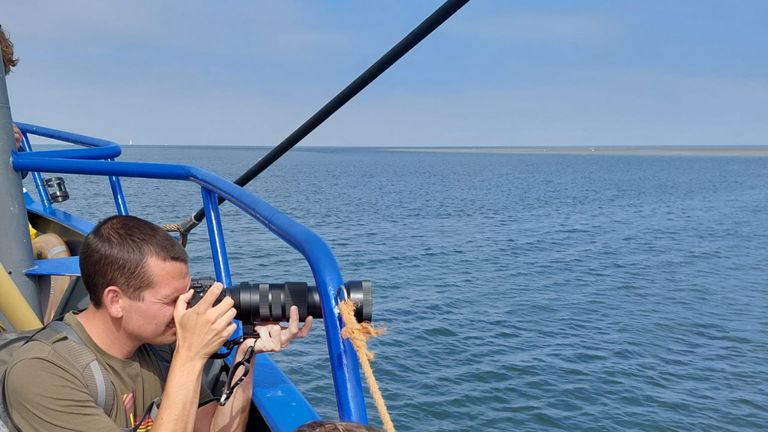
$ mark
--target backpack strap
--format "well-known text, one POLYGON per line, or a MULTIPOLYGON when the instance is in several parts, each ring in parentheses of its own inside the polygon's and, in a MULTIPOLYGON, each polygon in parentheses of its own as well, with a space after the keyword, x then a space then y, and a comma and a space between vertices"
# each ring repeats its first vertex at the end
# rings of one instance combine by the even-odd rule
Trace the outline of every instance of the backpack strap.
POLYGON ((2 342, 0 342, 0 352, 2 355, 0 358, 0 366, 2 370, 2 374, 0 374, 0 432, 19 432, 20 430, 11 417, 7 405, 7 397, 5 389, 5 384, 8 365, 14 352, 29 341, 33 337, 43 329, 28 330, 16 333, 2 333, 2 342))
POLYGON ((49 324, 31 338, 48 344, 59 354, 70 361, 81 372, 85 382, 87 390, 97 404, 107 416, 111 416, 114 406, 114 388, 106 370, 102 367, 93 351, 85 345, 71 326, 62 321, 51 321, 49 324))

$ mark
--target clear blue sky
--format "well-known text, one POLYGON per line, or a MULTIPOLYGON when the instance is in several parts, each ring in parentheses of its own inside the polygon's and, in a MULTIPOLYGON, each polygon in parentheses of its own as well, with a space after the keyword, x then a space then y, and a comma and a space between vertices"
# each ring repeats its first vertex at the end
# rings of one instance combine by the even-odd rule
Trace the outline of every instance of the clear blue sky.
MULTIPOLYGON (((305 145, 447 146, 768 145, 768 0, 712 1, 554 1, 474 0, 301 143, 305 145)), ((0 22, 11 34, 21 63, 7 79, 14 119, 92 135, 123 143, 269 145, 278 143, 443 2, 430 0, 354 1, 76 1, 1 0, 0 22)))

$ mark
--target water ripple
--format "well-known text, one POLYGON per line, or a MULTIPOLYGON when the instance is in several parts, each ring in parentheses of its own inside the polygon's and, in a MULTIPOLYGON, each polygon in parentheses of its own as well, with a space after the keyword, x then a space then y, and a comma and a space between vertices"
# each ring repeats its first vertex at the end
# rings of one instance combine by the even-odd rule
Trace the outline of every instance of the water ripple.
MULTIPOLYGON (((331 246, 347 279, 374 279, 374 320, 389 331, 369 346, 376 354, 374 369, 398 431, 514 430, 519 431, 757 431, 768 426, 768 229, 768 158, 647 157, 556 155, 499 155, 383 152, 371 149, 323 149, 292 152, 248 187, 320 234, 331 246)), ((312 277, 307 266, 298 255, 226 206, 222 206, 234 280, 305 280, 312 277)), ((312 336, 275 357, 323 416, 336 417, 321 327, 312 336)), ((127 180, 123 185, 133 212, 162 222, 175 221, 195 210, 176 190, 154 189, 127 180), (162 192, 168 202, 154 199, 162 192)), ((188 149, 178 163, 201 163, 226 177, 235 178, 245 167, 244 149, 188 149)), ((165 149, 130 149, 125 156, 164 161, 180 156, 165 149)), ((198 230, 189 250, 202 253, 207 248, 204 230, 198 230)), ((71 193, 100 187, 67 179, 71 193)), ((192 268, 211 274, 210 264, 196 258, 192 268)), ((371 400, 368 412, 377 423, 371 400)))

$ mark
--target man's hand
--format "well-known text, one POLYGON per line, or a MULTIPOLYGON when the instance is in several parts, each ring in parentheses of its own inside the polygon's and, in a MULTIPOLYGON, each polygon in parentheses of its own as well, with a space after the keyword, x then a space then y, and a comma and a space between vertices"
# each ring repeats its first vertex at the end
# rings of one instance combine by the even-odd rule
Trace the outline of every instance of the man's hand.
POLYGON ((223 284, 216 282, 212 286, 198 303, 193 307, 188 309, 188 303, 194 293, 191 289, 178 298, 174 312, 177 336, 177 344, 176 353, 184 353, 200 360, 205 361, 223 345, 237 328, 233 321, 237 311, 232 307, 234 303, 231 298, 225 297, 217 306, 212 306, 223 289, 223 284))
POLYGON ((19 128, 14 124, 13 123, 13 128, 15 140, 15 144, 17 151, 20 148, 22 139, 22 134, 19 128))
MULTIPOLYGON (((287 347, 293 339, 298 339, 306 337, 311 330, 313 319, 310 315, 307 317, 302 328, 298 327, 299 318, 298 308, 294 304, 289 311, 289 320, 288 327, 284 328, 275 323, 263 323, 254 325, 254 330, 258 332, 259 338, 247 338, 239 346, 235 361, 239 361, 243 359, 249 347, 254 347, 254 353, 274 352, 278 352, 287 347)), ((241 377, 242 370, 232 380, 233 383, 241 377)), ((248 388, 245 394, 250 394, 250 384, 244 385, 243 388, 248 388)), ((251 368, 255 360, 255 355, 251 360, 251 368)))
POLYGON ((299 330, 299 315, 297 306, 293 305, 290 309, 288 327, 284 328, 279 325, 274 323, 264 324, 255 324, 254 329, 259 335, 259 339, 247 339, 240 347, 253 345, 256 353, 267 352, 278 352, 287 347, 293 339, 300 339, 306 337, 311 330, 313 319, 310 315, 307 317, 302 328, 299 330))

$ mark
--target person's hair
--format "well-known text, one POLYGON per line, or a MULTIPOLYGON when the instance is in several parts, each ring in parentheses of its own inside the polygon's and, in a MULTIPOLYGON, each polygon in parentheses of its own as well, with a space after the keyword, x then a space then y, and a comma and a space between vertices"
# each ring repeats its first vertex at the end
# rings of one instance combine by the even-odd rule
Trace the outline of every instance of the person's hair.
POLYGON ((0 27, 0 49, 2 52, 2 57, 4 65, 4 71, 5 75, 8 75, 13 67, 17 65, 19 61, 18 58, 14 58, 14 46, 10 39, 8 34, 0 27))
POLYGON ((333 421, 312 421, 297 428, 294 432, 380 432, 380 430, 371 426, 364 425, 357 423, 333 421))
POLYGON ((82 280, 89 294, 91 302, 96 308, 101 307, 104 290, 110 286, 117 286, 131 299, 141 302, 143 292, 152 286, 153 282, 151 275, 145 266, 150 258, 187 264, 188 258, 184 248, 163 229, 152 223, 137 217, 117 215, 100 221, 87 236, 81 247, 79 257, 82 280))

